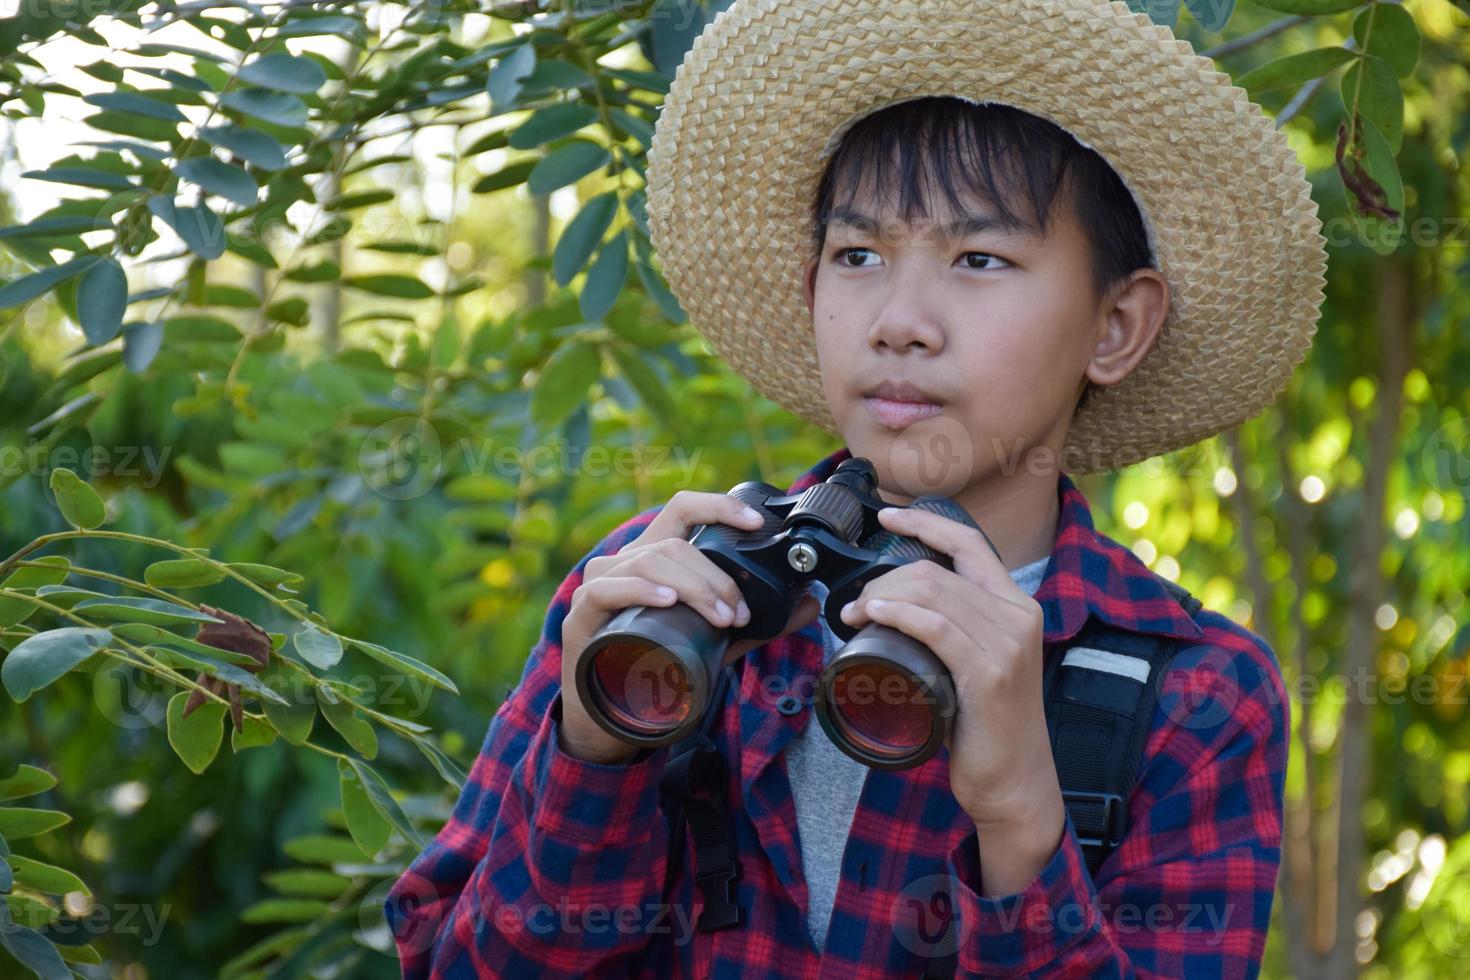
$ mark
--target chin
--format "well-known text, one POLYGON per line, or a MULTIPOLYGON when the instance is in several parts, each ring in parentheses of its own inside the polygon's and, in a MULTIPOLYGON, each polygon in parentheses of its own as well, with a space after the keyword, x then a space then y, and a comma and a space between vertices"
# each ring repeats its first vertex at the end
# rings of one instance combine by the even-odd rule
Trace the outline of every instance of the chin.
POLYGON ((916 425, 900 433, 880 427, 857 434, 846 442, 853 456, 864 457, 873 462, 881 490, 896 502, 905 503, 921 495, 957 496, 974 482, 977 462, 971 439, 963 430, 951 433, 950 426, 927 427, 916 425))

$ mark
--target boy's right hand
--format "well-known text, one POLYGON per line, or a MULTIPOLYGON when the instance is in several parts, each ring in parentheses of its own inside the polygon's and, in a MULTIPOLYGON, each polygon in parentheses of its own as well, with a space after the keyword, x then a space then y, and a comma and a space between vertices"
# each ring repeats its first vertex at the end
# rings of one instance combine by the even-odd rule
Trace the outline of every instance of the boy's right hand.
MULTIPOLYGON (((592 638, 617 612, 632 606, 669 606, 680 601, 698 610, 716 627, 745 626, 750 617, 736 582, 687 540, 690 530, 697 525, 721 523, 751 532, 761 529, 764 519, 739 500, 724 493, 685 491, 675 493, 639 536, 612 555, 600 555, 586 562, 582 584, 573 592, 570 608, 562 624, 562 714, 559 748, 578 759, 606 764, 628 761, 639 749, 610 735, 593 720, 576 692, 575 665, 592 638)), ((801 629, 814 620, 821 609, 818 600, 809 594, 800 601, 778 637, 801 629)), ((731 662, 770 639, 744 639, 729 645, 724 662, 731 662)))

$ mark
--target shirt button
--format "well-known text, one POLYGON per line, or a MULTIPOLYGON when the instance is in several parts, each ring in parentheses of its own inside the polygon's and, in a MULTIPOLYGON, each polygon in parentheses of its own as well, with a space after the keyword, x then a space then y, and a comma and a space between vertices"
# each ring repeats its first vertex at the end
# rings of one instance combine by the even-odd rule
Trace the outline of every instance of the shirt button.
POLYGON ((790 693, 781 697, 776 704, 777 710, 782 714, 786 716, 791 716, 795 715, 801 711, 802 705, 799 699, 790 693))

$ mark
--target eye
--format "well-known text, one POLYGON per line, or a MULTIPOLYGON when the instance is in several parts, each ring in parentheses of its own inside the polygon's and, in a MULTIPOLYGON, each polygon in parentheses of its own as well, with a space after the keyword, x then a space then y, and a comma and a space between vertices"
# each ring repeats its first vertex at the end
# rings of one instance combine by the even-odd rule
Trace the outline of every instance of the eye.
POLYGON ((999 268, 994 263, 1001 263, 1005 266, 1011 265, 1008 261, 998 256, 988 253, 971 251, 964 253, 961 258, 966 261, 966 268, 974 269, 982 271, 989 269, 999 268), (977 256, 984 259, 991 260, 989 265, 977 265, 967 261, 971 258, 977 256))
MULTIPOLYGON (((848 256, 852 253, 867 253, 876 255, 871 249, 860 247, 840 247, 834 251, 834 259, 841 265, 848 264, 841 261, 844 257, 848 256)), ((849 266, 857 268, 866 267, 863 263, 849 266)))

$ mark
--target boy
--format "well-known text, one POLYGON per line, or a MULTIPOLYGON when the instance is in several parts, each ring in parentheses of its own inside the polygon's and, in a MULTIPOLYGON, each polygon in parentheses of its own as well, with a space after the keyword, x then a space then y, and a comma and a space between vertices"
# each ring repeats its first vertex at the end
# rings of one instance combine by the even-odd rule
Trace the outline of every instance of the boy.
POLYGON ((1169 32, 1123 7, 1076 0, 736 0, 698 39, 671 86, 650 156, 648 217, 672 288, 710 343, 761 391, 846 443, 793 483, 792 493, 825 479, 852 454, 874 461, 886 503, 938 492, 956 499, 991 538, 929 512, 885 510, 880 522, 950 556, 953 570, 919 561, 878 577, 841 615, 848 624, 886 623, 928 644, 951 671, 960 703, 949 743, 920 767, 893 772, 851 764, 811 721, 811 682, 838 645, 809 594, 777 639, 735 644, 736 678, 711 737, 727 759, 742 922, 734 929, 694 931, 700 901, 688 855, 664 894, 671 829, 657 791, 670 748, 634 751, 593 724, 571 683, 577 654, 618 608, 687 602, 720 627, 747 621, 735 584, 683 538, 694 523, 760 526, 725 494, 684 492, 616 528, 562 583, 518 687, 497 713, 451 822, 395 886, 386 907, 407 976, 877 977, 930 975, 1253 976, 1259 971, 1279 858, 1288 707, 1274 655, 1255 634, 1210 610, 1189 611, 1129 550, 1094 530, 1087 502, 1063 470, 1107 470, 1193 443, 1260 411, 1283 387, 1314 333, 1326 256, 1300 165, 1260 111, 1169 32), (1162 679, 1120 841, 1094 869, 1057 773, 1087 770, 1088 758, 1054 756, 1043 705, 1044 666, 1064 655, 1145 684, 1134 659, 1074 645, 1103 626, 1115 634, 1178 641, 1162 679))

